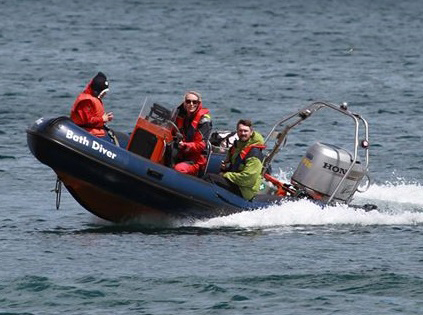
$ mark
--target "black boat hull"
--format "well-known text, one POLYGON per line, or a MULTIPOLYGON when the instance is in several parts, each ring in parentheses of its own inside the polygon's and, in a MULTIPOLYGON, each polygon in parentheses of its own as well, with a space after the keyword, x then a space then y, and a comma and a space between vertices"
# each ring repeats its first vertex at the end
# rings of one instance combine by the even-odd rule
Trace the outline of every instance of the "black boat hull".
MULTIPOLYGON (((275 202, 275 197, 262 201, 248 201, 216 185, 196 177, 182 174, 108 142, 92 136, 84 130, 74 124, 66 116, 52 119, 40 119, 27 130, 27 140, 30 150, 38 160, 52 168, 72 195, 83 207, 97 216, 112 222, 119 222, 135 219, 146 220, 150 218, 170 217, 181 218, 207 218, 252 209, 263 207, 275 202)), ((218 165, 221 156, 213 156, 210 169, 213 173, 213 165, 218 165)))

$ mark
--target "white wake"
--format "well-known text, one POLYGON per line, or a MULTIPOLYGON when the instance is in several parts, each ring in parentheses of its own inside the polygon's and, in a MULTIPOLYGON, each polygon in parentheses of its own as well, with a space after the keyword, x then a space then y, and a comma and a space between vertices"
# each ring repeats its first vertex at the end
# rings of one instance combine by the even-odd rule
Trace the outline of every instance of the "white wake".
POLYGON ((412 225, 423 223, 423 187, 418 183, 399 183, 393 184, 391 183, 381 184, 376 184, 371 186, 368 191, 362 194, 356 194, 359 196, 354 200, 353 204, 375 203, 378 207, 378 209, 367 212, 361 209, 357 209, 344 205, 327 206, 323 208, 307 200, 289 201, 280 205, 271 206, 267 208, 253 211, 246 211, 227 216, 214 218, 203 221, 199 221, 195 222, 194 226, 207 228, 228 227, 251 228, 263 228, 281 226, 306 225, 412 225))

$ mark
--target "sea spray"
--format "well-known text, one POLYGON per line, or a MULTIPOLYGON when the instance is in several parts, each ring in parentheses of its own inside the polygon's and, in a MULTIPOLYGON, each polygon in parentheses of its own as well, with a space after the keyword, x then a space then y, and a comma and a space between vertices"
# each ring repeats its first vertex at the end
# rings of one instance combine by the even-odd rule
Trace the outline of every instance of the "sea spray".
POLYGON ((378 200, 388 201, 400 203, 410 203, 418 205, 423 205, 423 187, 420 183, 414 182, 398 181, 400 182, 387 182, 383 184, 372 184, 367 192, 361 193, 357 193, 356 196, 358 198, 365 198, 369 199, 378 200))
POLYGON ((407 210, 397 213, 384 212, 383 209, 368 211, 361 209, 352 208, 344 204, 322 207, 308 200, 299 200, 297 201, 289 201, 280 205, 276 205, 263 209, 252 211, 246 211, 222 217, 215 218, 203 221, 197 221, 194 225, 198 227, 216 228, 220 227, 261 228, 284 226, 311 225, 382 225, 411 225, 423 223, 423 212, 419 212, 407 210))

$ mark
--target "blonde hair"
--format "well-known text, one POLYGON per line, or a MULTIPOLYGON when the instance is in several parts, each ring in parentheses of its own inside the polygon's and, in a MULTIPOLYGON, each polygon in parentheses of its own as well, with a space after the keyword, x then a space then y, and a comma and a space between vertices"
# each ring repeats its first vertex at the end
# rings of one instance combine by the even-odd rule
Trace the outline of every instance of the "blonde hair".
POLYGON ((195 91, 187 91, 184 95, 184 103, 185 101, 185 100, 187 96, 187 95, 191 94, 196 96, 197 97, 199 102, 202 102, 202 98, 200 93, 195 91))

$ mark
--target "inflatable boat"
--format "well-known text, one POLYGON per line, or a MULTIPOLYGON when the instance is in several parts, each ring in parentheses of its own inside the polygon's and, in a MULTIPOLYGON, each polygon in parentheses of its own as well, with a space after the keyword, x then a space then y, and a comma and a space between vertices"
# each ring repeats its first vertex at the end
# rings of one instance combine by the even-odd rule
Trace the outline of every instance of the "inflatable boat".
POLYGON ((225 137, 213 136, 207 145, 207 168, 198 177, 179 173, 172 168, 173 158, 177 149, 178 132, 174 122, 175 113, 165 107, 155 103, 150 105, 144 104, 133 130, 130 134, 115 132, 116 143, 114 144, 93 136, 73 123, 68 117, 40 118, 27 129, 27 143, 32 154, 42 163, 48 166, 57 174, 58 184, 62 183, 81 206, 98 217, 114 222, 137 221, 165 218, 199 219, 219 216, 247 210, 262 208, 294 198, 308 198, 323 205, 337 202, 350 203, 354 195, 368 178, 368 125, 365 119, 356 113, 350 112, 345 104, 340 106, 325 102, 314 102, 276 122, 265 139, 268 148, 263 161, 263 183, 259 194, 249 201, 206 179, 208 174, 217 173, 226 153, 225 137), (317 141, 308 148, 289 182, 284 183, 271 174, 271 164, 286 142, 289 133, 323 107, 352 119, 352 151, 330 144, 317 141))

